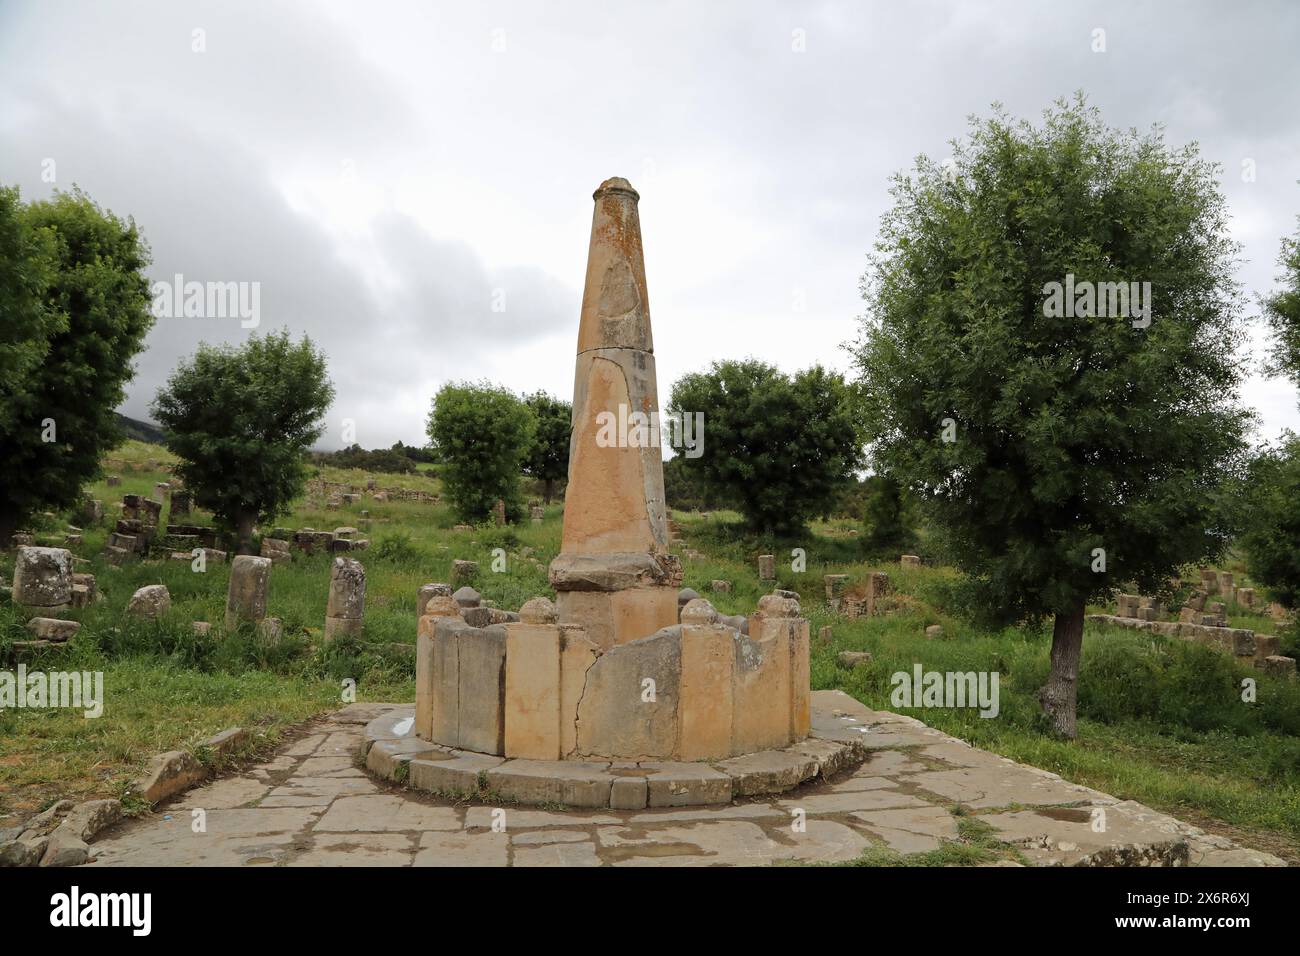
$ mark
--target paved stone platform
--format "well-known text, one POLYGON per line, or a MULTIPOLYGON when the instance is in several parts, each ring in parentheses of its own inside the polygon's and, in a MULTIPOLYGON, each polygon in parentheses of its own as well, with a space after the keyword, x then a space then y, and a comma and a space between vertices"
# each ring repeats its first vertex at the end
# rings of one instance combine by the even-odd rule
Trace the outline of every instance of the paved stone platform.
POLYGON ((146 817, 121 823, 92 844, 92 865, 333 866, 700 866, 850 861, 874 846, 906 854, 937 849, 981 821, 1008 847, 994 865, 1284 865, 1278 857, 1246 848, 1133 802, 1115 798, 967 745, 914 719, 870 710, 838 691, 813 694, 823 734, 854 741, 868 753, 859 766, 776 796, 740 799, 729 805, 638 810, 545 808, 454 801, 403 789, 369 776, 357 760, 366 725, 400 705, 354 704, 316 723, 267 762, 192 790, 146 817))
POLYGON ((365 725, 358 755, 373 775, 408 787, 453 798, 474 798, 528 805, 561 804, 571 808, 606 808, 630 810, 730 804, 734 798, 785 792, 814 779, 827 779, 861 763, 869 754, 858 718, 843 712, 833 694, 810 706, 811 728, 808 737, 789 746, 707 761, 675 761, 543 760, 510 758, 444 746, 415 736, 415 707, 399 705, 365 725))

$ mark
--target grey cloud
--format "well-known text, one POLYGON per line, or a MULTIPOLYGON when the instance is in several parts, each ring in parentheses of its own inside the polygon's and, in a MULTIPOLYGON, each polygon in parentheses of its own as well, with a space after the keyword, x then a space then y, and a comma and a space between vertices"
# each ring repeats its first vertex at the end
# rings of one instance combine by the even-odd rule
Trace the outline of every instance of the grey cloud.
MULTIPOLYGON (((889 3, 680 2, 617 6, 595 0, 542 7, 525 3, 424 5, 6 4, 0 12, 0 176, 40 196, 40 158, 58 158, 61 186, 76 180, 106 206, 136 215, 154 246, 157 273, 262 280, 264 323, 308 332, 328 350, 340 397, 332 419, 356 417, 364 444, 419 440, 429 395, 446 379, 487 377, 521 387, 568 391, 591 190, 606 175, 626 175, 642 188, 647 263, 663 394, 674 376, 722 356, 750 354, 788 368, 846 362, 838 345, 855 334, 859 278, 888 202, 888 178, 923 152, 940 159, 973 114, 1000 100, 1013 115, 1035 118, 1052 100, 1082 88, 1113 126, 1165 124, 1170 142, 1199 141, 1203 154, 1219 162, 1245 259, 1238 276, 1251 294, 1272 289, 1279 239, 1293 232, 1299 204, 1300 128, 1292 100, 1300 82, 1300 8, 1281 0, 1243 5, 1013 2, 889 3), (385 196, 359 234, 345 237, 285 200, 285 187, 337 167, 354 160, 364 184, 385 196), (412 183, 453 184, 432 199, 401 205, 412 183), (207 29, 207 53, 190 53, 190 29, 207 29), (1091 52, 1092 29, 1106 30, 1107 52, 1091 52), (1256 160, 1258 180, 1241 182, 1240 162, 1256 160), (505 29, 508 53, 489 49, 496 28, 505 29), (795 28, 806 30, 806 53, 790 49, 795 28), (495 289, 505 289, 505 312, 492 310, 495 289)), ((180 320, 155 329, 125 410, 141 415, 158 383, 199 338, 236 339, 242 330, 180 320)), ((1300 423, 1293 390, 1257 382, 1246 393, 1258 401, 1267 434, 1300 423)))

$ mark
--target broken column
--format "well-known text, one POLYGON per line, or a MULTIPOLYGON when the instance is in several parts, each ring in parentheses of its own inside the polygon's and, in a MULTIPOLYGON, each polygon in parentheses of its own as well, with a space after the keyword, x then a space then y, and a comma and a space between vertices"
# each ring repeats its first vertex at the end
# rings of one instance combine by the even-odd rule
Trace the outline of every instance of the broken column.
POLYGON ((232 561, 230 574, 225 619, 226 630, 233 630, 242 622, 260 623, 266 616, 269 579, 272 563, 269 558, 241 554, 232 561))
POLYGON ((72 603, 72 553, 66 549, 26 546, 17 551, 13 581, 12 602, 40 615, 64 610, 72 603))
POLYGON ((844 596, 848 589, 850 579, 847 574, 826 574, 824 578, 825 589, 827 605, 834 611, 838 611, 844 596))
POLYGON ((867 587, 865 609, 867 616, 872 616, 884 612, 880 606, 882 600, 889 592, 889 578, 885 572, 870 572, 867 577, 867 587))
POLYGON ((329 641, 341 634, 359 635, 362 631, 365 594, 365 573, 360 561, 339 556, 333 560, 324 633, 325 640, 329 641))
POLYGON ((190 492, 182 489, 172 489, 170 493, 170 521, 178 517, 189 516, 192 510, 192 497, 190 492))
POLYGON ((604 648, 647 636, 675 622, 680 565, 670 553, 663 485, 661 445, 656 434, 658 406, 656 373, 638 213, 639 196, 627 181, 616 177, 603 183, 593 196, 595 202, 577 348, 569 472, 560 555, 550 565, 550 580, 556 591, 559 622, 584 624, 589 638, 604 648))

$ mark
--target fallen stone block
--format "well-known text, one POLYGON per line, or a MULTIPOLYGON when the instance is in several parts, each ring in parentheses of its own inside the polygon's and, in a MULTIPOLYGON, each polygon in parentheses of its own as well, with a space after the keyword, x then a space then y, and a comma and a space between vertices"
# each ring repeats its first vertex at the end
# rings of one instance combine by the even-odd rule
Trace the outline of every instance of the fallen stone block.
POLYGON ((115 799, 98 799, 81 803, 75 806, 60 825, 59 830, 66 830, 78 840, 90 843, 100 832, 122 818, 122 807, 120 801, 115 799))
POLYGON ((38 617, 27 621, 27 629, 35 639, 59 643, 68 641, 79 631, 81 624, 75 621, 38 617))
POLYGON ((838 663, 845 668, 852 669, 860 665, 870 663, 873 658, 870 652, 860 651, 841 651, 837 656, 838 663))
POLYGON ((78 866, 84 864, 89 859, 89 845, 69 831, 65 831, 62 827, 50 835, 40 862, 40 867, 59 867, 78 866))
POLYGON ((236 750, 245 744, 249 736, 247 731, 239 727, 230 727, 210 737, 198 745, 199 750, 207 749, 224 756, 236 750))
POLYGON ((160 584, 146 586, 139 589, 134 593, 127 606, 127 613, 132 616, 149 620, 156 620, 171 610, 171 601, 170 594, 166 586, 160 584))
POLYGON ((173 751, 158 755, 153 759, 143 775, 131 784, 131 790, 152 804, 185 790, 204 780, 208 774, 191 753, 183 751, 173 751))
POLYGON ((1296 673, 1296 660, 1290 657, 1278 655, 1271 655, 1263 659, 1263 666, 1266 673, 1285 679, 1295 679, 1296 673))

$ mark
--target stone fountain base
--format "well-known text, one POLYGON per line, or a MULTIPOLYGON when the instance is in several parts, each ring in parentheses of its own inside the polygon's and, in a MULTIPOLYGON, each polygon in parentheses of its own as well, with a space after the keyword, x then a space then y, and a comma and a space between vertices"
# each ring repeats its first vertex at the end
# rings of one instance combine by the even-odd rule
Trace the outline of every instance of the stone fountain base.
POLYGON ((818 692, 811 695, 811 730, 805 739, 783 748, 759 751, 716 761, 590 761, 515 759, 434 744, 415 735, 415 706, 400 707, 367 723, 360 747, 367 768, 374 775, 415 789, 456 797, 477 797, 524 804, 631 810, 725 804, 741 797, 782 792, 855 766, 873 750, 872 729, 862 720, 860 705, 840 692, 818 692))

